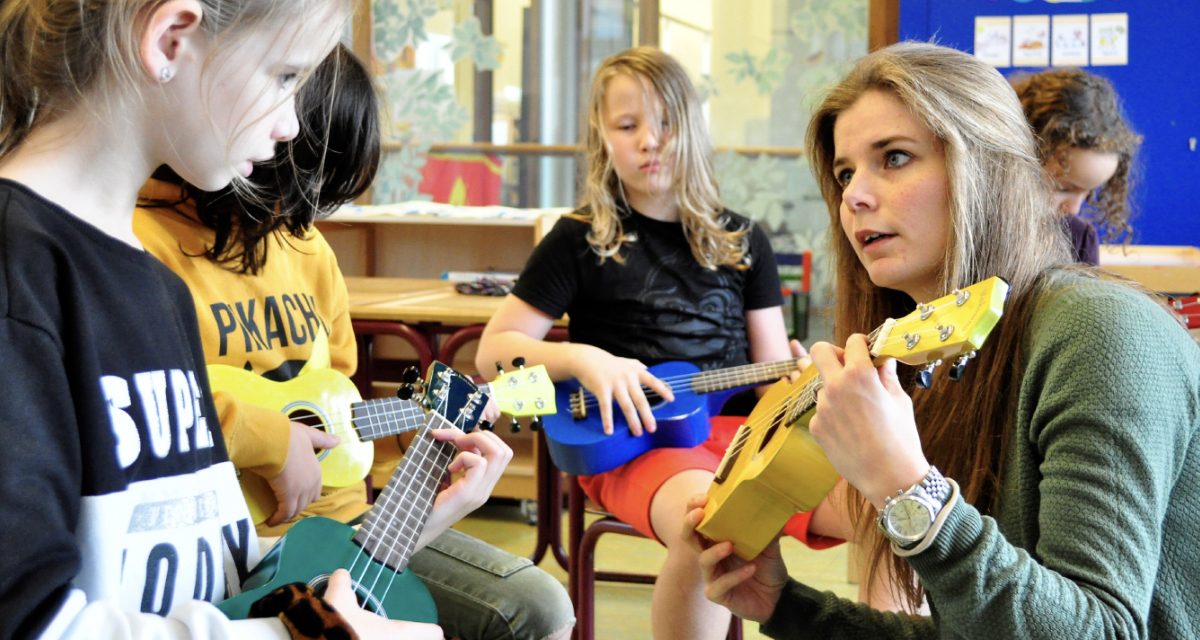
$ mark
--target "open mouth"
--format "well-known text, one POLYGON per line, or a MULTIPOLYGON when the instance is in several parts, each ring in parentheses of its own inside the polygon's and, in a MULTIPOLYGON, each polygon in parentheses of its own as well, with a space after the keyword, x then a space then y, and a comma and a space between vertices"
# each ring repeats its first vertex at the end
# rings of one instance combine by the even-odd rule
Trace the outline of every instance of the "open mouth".
POLYGON ((862 239, 862 246, 865 247, 869 246, 875 243, 895 236, 895 234, 872 233, 866 236, 862 239))

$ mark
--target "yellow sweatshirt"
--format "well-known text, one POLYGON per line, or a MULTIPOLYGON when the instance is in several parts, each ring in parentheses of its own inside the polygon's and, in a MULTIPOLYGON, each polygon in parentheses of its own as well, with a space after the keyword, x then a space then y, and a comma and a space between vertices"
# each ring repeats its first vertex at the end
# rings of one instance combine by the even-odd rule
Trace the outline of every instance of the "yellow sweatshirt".
MULTIPOLYGON (((146 249, 187 282, 194 299, 207 364, 220 364, 251 370, 271 380, 284 381, 295 377, 312 357, 314 339, 321 334, 328 338, 329 363, 312 363, 316 366, 329 366, 350 377, 357 366, 357 350, 350 318, 347 290, 334 253, 320 233, 314 229, 302 240, 281 232, 271 237, 265 267, 255 276, 234 273, 203 256, 216 234, 194 219, 194 208, 188 203, 171 210, 137 208, 133 228, 146 249)), ((287 461, 291 422, 285 414, 243 402, 228 392, 216 392, 214 398, 229 455, 236 468, 270 479, 279 474, 287 461)), ((364 482, 338 489, 324 486, 321 497, 296 518, 277 527, 258 526, 259 536, 281 536, 300 516, 319 515, 346 522, 368 510, 364 482)), ((395 437, 377 441, 373 477, 386 483, 401 454, 395 437)), ((141 190, 139 199, 173 202, 180 199, 180 187, 152 179, 141 190)))

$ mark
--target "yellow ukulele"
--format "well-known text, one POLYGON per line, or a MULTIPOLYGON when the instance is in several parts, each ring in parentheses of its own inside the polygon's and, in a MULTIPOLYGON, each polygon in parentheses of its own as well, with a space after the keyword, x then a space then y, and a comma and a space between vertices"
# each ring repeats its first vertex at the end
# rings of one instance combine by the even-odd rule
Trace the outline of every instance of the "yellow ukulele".
MULTIPOLYGON (((339 446, 316 453, 322 470, 322 485, 329 487, 345 487, 361 481, 370 471, 374 454, 373 440, 417 430, 427 419, 421 396, 408 399, 382 398, 363 401, 354 383, 342 373, 330 368, 305 369, 293 379, 283 382, 269 380, 250 371, 226 365, 209 365, 208 373, 212 391, 228 391, 244 402, 288 414, 291 419, 339 436, 339 446)), ((478 386, 482 393, 495 399, 501 412, 514 417, 526 417, 552 414, 556 411, 554 386, 542 365, 507 372, 490 383, 478 386)), ((261 524, 277 510, 277 500, 266 479, 254 473, 240 473, 239 481, 255 524, 261 524)), ((431 367, 425 386, 429 388, 449 385, 452 378, 470 383, 466 377, 436 361, 431 367)))
MULTIPOLYGON (((708 491, 709 501, 697 532, 715 541, 734 541, 734 553, 747 561, 758 556, 796 512, 813 510, 831 490, 840 476, 806 428, 815 411, 816 395, 823 383, 815 367, 808 367, 795 382, 779 381, 764 395, 734 437, 708 491)), ((928 389, 934 368, 944 359, 957 358, 950 371, 951 380, 961 380, 967 363, 1001 317, 1009 286, 1001 278, 993 277, 930 303, 899 320, 890 319, 869 336, 874 365, 881 366, 889 357, 910 365, 925 365, 918 377, 918 384, 928 389)))

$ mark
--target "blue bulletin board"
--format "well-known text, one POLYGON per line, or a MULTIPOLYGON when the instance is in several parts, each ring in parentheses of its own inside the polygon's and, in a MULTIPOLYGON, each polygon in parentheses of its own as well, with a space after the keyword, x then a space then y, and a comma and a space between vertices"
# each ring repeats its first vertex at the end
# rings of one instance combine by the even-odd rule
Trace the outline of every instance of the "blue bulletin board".
MULTIPOLYGON (((1128 66, 1086 66, 1086 70, 1109 78, 1123 100, 1126 117, 1145 139, 1139 156, 1140 176, 1133 202, 1138 213, 1133 222, 1136 243, 1166 245, 1200 245, 1200 0, 900 0, 900 40, 931 41, 973 53, 976 16, 1001 16, 1128 13, 1129 45, 1128 66)), ((1040 69, 1009 67, 998 70, 1007 77, 1017 71, 1036 71, 1040 69)))

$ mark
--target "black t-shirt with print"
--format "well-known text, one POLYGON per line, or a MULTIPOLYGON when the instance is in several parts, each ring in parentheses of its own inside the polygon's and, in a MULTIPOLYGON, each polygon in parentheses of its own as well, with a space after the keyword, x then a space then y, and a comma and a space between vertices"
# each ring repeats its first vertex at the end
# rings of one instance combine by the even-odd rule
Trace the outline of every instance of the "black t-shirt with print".
POLYGON ((602 262, 586 241, 590 225, 573 217, 562 217, 534 251, 513 290, 514 295, 553 318, 570 315, 570 340, 599 347, 617 356, 635 358, 648 365, 675 360, 689 361, 707 370, 750 363, 745 312, 783 304, 774 255, 764 231, 745 217, 726 211, 722 216, 726 230, 750 229, 744 237, 747 269, 724 266, 709 270, 702 267, 694 257, 680 222, 662 222, 630 210, 621 217, 626 234, 635 239, 621 248, 624 264, 610 258, 602 262))
POLYGON ((124 611, 163 614, 194 598, 214 602, 240 590, 241 580, 258 555, 254 528, 228 457, 211 398, 192 296, 183 281, 152 256, 111 237, 16 182, 0 179, 0 437, 7 449, 0 477, 0 638, 36 637, 55 617, 75 615, 62 603, 73 588, 90 600, 116 600, 124 611))

